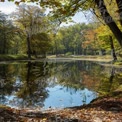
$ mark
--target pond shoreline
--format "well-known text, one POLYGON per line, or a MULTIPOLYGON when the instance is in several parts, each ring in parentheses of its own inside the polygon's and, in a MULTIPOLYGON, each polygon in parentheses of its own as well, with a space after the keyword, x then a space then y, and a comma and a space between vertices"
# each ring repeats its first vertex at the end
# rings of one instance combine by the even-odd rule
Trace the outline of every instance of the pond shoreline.
POLYGON ((121 122, 122 120, 121 116, 122 114, 122 92, 116 92, 118 95, 116 97, 110 96, 106 96, 99 98, 98 98, 89 104, 87 105, 71 107, 72 108, 56 109, 51 109, 43 112, 41 111, 28 110, 26 109, 19 110, 7 107, 0 107, 0 120, 3 120, 0 122, 7 122, 5 121, 14 122, 12 121, 19 122, 32 122, 36 121, 43 122, 58 122, 56 121, 62 122, 66 121, 67 122, 88 122, 86 121, 93 122, 116 122, 121 122))
POLYGON ((70 56, 60 57, 58 56, 59 57, 51 56, 47 56, 47 58, 34 58, 34 57, 30 59, 29 60, 26 56, 22 57, 24 56, 15 56, 17 57, 11 56, 3 56, 1 57, 0 55, 0 62, 9 61, 7 62, 18 61, 37 61, 52 60, 80 60, 95 61, 109 62, 113 61, 112 60, 111 56, 70 56))
POLYGON ((18 59, 12 60, 13 59, 9 60, 0 60, 0 64, 3 64, 17 62, 37 62, 50 61, 48 62, 53 61, 60 62, 64 61, 66 62, 77 61, 87 61, 96 62, 100 65, 108 67, 112 67, 111 66, 118 68, 116 67, 120 68, 121 67, 122 69, 122 61, 119 61, 113 62, 112 58, 109 58, 105 59, 104 57, 100 58, 95 57, 97 58, 85 57, 87 58, 83 57, 77 58, 78 57, 73 58, 69 57, 48 57, 46 58, 31 59, 20 59, 22 60, 18 59))
MULTIPOLYGON (((107 55, 101 56, 97 55, 93 56, 95 55, 73 55, 69 56, 71 55, 67 56, 62 56, 58 55, 60 56, 51 55, 47 55, 46 58, 91 58, 96 59, 100 58, 101 59, 106 59, 104 58, 108 59, 112 59, 111 55, 107 55)), ((29 60, 27 55, 23 54, 24 55, 0 55, 0 61, 9 60, 29 60)), ((33 56, 32 55, 31 60, 41 59, 45 59, 43 57, 39 56, 36 58, 33 56)))
MULTIPOLYGON (((26 109, 28 108, 22 109, 11 108, 9 107, 0 105, 0 122, 8 122, 6 121, 13 122, 121 122, 122 120, 122 86, 121 84, 115 88, 113 94, 111 91, 110 93, 112 94, 106 95, 103 93, 105 96, 100 97, 101 92, 99 92, 99 97, 88 104, 82 103, 85 105, 79 106, 69 107, 60 109, 56 108, 56 109, 51 108, 51 103, 53 102, 49 102, 49 109, 45 110, 43 108, 42 110, 40 106, 35 109, 26 109)), ((82 58, 65 58, 61 57, 55 58, 48 57, 48 59, 29 60, 29 62, 27 62, 26 68, 28 72, 27 73, 27 77, 32 76, 32 74, 29 74, 31 70, 30 70, 32 65, 30 65, 31 63, 30 63, 31 61, 34 62, 36 61, 41 63, 42 64, 38 66, 42 68, 44 64, 40 62, 42 61, 53 62, 55 62, 53 63, 62 61, 63 63, 66 62, 71 63, 78 64, 74 62, 76 61, 74 60, 78 60, 77 62, 79 63, 81 59, 82 58)), ((101 65, 111 66, 113 67, 109 67, 112 68, 117 65, 111 64, 111 62, 96 62, 96 60, 92 68, 90 69, 93 69, 97 63, 101 65)), ((42 92, 40 92, 34 92, 34 96, 39 96, 39 94, 37 94, 42 92)), ((9 61, 8 63, 13 63, 13 64, 17 62, 18 63, 17 59, 16 61, 9 61)), ((77 66, 82 68, 83 70, 84 63, 81 64, 83 65, 77 65, 77 66)), ((95 80, 92 81, 88 83, 94 84, 95 82, 95 80)), ((21 62, 25 61, 26 62, 28 60, 20 60, 20 62, 23 61, 21 62)), ((34 64, 34 68, 36 66, 35 63, 33 63, 31 64, 34 64)), ((76 71, 78 70, 73 70, 73 74, 76 71)), ((79 98, 78 98, 74 100, 77 101, 78 101, 79 98)), ((67 74, 67 71, 71 71, 66 69, 66 72, 67 74)), ((92 77, 89 77, 89 79, 92 79, 93 75, 92 77)), ((35 87, 36 89, 35 91, 37 90, 38 87, 35 87)), ((8 62, 0 62, 2 63, 6 63, 8 62)), ((25 70, 21 70, 23 74, 23 72, 25 70)), ((43 71, 43 68, 40 70, 43 71)), ((87 61, 90 63, 93 63, 91 62, 87 61)), ((61 63, 57 63, 55 64, 59 64, 61 63)), ((79 69, 79 71, 83 71, 81 70, 79 69)), ((28 88, 32 88, 31 86, 28 88)), ((86 59, 90 60, 89 58, 86 59)), ((15 71, 18 72, 19 70, 15 71)), ((86 67, 88 65, 87 63, 86 67)), ((71 75, 70 72, 68 72, 71 75)), ((109 87, 108 87, 109 89, 111 88, 109 87)), ((69 64, 68 67, 69 69, 69 64)), ((120 69, 120 64, 119 67, 120 69)), ((64 71, 65 71, 65 70, 61 70, 64 71)), ((99 78, 97 81, 98 82, 99 78)), ((59 91, 61 90, 60 88, 59 91)))

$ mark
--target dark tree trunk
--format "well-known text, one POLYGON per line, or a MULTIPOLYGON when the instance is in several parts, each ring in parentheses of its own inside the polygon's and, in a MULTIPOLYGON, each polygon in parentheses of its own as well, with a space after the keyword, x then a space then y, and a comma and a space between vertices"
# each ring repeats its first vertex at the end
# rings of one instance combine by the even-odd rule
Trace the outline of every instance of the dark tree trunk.
POLYGON ((26 86, 28 90, 27 92, 29 93, 27 94, 31 96, 32 94, 32 90, 33 88, 32 83, 30 78, 31 74, 31 70, 32 64, 31 62, 28 62, 27 67, 27 73, 26 80, 27 86, 26 86))
POLYGON ((58 55, 57 43, 55 39, 55 52, 56 58, 58 55))
POLYGON ((27 67, 27 76, 26 80, 28 84, 30 80, 30 77, 31 73, 30 75, 31 65, 32 65, 31 62, 28 62, 27 67))
POLYGON ((114 78, 115 74, 115 70, 114 67, 112 67, 111 72, 111 74, 109 80, 109 84, 110 82, 108 89, 109 87, 108 92, 110 92, 111 91, 112 85, 114 78))
POLYGON ((120 23, 122 26, 122 0, 116 0, 117 5, 118 7, 118 11, 120 18, 120 23))
POLYGON ((3 50, 2 54, 6 54, 6 36, 4 32, 4 36, 3 45, 3 50))
POLYGON ((28 50, 27 48, 28 59, 31 59, 31 51, 30 40, 30 36, 31 35, 27 34, 27 46, 28 50))
POLYGON ((113 60, 116 61, 117 59, 117 57, 115 51, 114 45, 112 37, 113 36, 109 36, 111 48, 112 52, 113 60))
POLYGON ((122 47, 122 33, 118 27, 113 19, 109 13, 105 5, 104 0, 94 0, 97 5, 98 8, 100 12, 103 19, 108 26, 109 26, 110 30, 111 30, 118 41, 121 47, 122 47))

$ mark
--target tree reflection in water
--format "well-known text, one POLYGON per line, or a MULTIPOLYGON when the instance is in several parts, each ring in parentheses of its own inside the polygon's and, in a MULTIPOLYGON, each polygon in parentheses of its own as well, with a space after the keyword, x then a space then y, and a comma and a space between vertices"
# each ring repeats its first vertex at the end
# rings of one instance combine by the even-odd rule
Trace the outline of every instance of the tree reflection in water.
MULTIPOLYGON (((121 83, 122 79, 121 75, 122 75, 120 71, 115 68, 101 66, 94 62, 82 61, 49 61, 45 60, 44 62, 23 62, 3 64, 0 64, 0 93, 1 91, 0 100, 0 104, 5 104, 18 107, 23 107, 21 108, 27 107, 31 108, 32 107, 40 107, 40 108, 44 107, 45 100, 49 97, 50 97, 50 91, 48 90, 55 88, 53 87, 58 88, 57 94, 58 93, 64 93, 62 92, 58 92, 60 91, 64 91, 64 90, 68 93, 72 95, 80 91, 84 91, 80 94, 80 100, 83 104, 87 103, 88 97, 92 96, 85 93, 86 88, 92 91, 97 91, 99 93, 107 93, 111 92, 117 88, 121 83)), ((93 99, 95 98, 96 94, 94 94, 96 92, 93 92, 93 99)))
POLYGON ((110 66, 112 67, 104 67, 104 73, 102 73, 100 79, 99 78, 100 82, 100 83, 97 91, 101 94, 103 95, 106 94, 111 93, 117 89, 122 83, 122 71, 121 73, 122 68, 120 67, 116 67, 110 66))
MULTIPOLYGON (((28 62, 29 63, 19 64, 10 64, 10 66, 6 65, 1 66, 4 68, 4 66, 6 70, 2 70, 1 72, 1 80, 2 85, 1 90, 2 91, 1 96, 1 101, 2 103, 6 103, 8 100, 9 99, 10 104, 15 106, 24 107, 38 106, 43 107, 43 103, 46 97, 48 97, 48 94, 45 88, 47 87, 46 77, 42 76, 41 78, 37 80, 37 78, 33 73, 33 71, 36 65, 36 63, 28 62), (6 97, 8 96, 11 95, 9 94, 12 94, 11 98, 6 97), (2 74, 7 73, 9 75, 2 75, 2 74), (4 79, 4 84, 2 80, 2 79, 4 79), (45 79, 45 81, 43 80, 41 79, 45 79), (13 71, 14 69, 14 73, 13 71)), ((43 68, 43 62, 39 63, 38 67, 43 68)), ((39 74, 43 74, 43 69, 38 72, 39 74)))

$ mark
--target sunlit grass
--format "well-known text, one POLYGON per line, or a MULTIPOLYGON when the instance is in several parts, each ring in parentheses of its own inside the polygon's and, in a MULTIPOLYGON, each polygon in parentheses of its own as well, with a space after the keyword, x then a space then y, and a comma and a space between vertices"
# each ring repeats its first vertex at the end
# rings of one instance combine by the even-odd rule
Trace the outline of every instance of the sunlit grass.
POLYGON ((9 107, 4 105, 0 105, 0 108, 11 108, 9 107))
POLYGON ((17 60, 27 60, 28 59, 27 55, 23 54, 21 55, 0 55, 0 61, 4 61, 17 60))

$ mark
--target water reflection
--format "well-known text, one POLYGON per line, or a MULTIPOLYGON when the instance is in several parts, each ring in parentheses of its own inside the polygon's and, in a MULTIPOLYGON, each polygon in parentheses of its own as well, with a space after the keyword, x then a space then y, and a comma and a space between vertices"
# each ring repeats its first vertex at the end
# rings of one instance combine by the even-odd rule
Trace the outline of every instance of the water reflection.
POLYGON ((67 61, 69 62, 63 61, 49 61, 45 60, 44 62, 26 62, 16 63, 0 64, 0 104, 3 104, 8 105, 14 107, 29 108, 38 107, 42 108, 42 107, 46 108, 51 107, 67 107, 80 105, 87 104, 92 100, 97 97, 96 91, 97 92, 101 93, 106 92, 110 92, 120 85, 122 80, 121 73, 122 72, 115 72, 116 68, 106 67, 102 66, 92 62, 84 61, 67 61))
POLYGON ((98 92, 101 94, 105 94, 110 93, 117 89, 122 83, 122 71, 121 73, 122 68, 120 67, 116 68, 118 67, 114 67, 112 66, 110 67, 104 67, 103 73, 101 73, 101 76, 99 80, 101 81, 98 88, 98 92))

